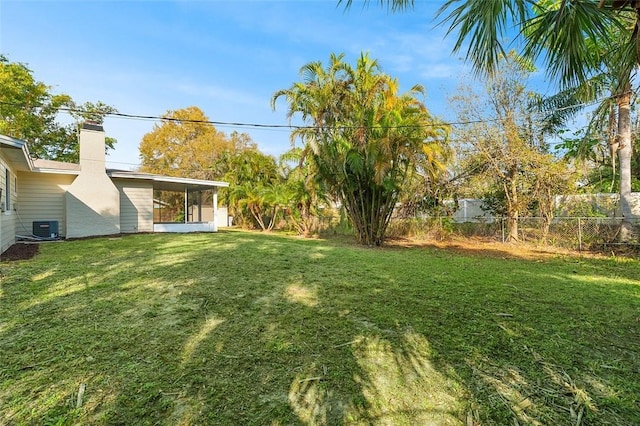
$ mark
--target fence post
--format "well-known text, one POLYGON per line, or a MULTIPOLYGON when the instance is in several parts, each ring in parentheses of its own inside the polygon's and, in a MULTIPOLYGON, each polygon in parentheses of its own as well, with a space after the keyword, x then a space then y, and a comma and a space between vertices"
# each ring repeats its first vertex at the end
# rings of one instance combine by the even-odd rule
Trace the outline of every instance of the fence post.
POLYGON ((578 224, 578 235, 579 251, 582 251, 582 235, 581 222, 581 218, 579 217, 577 218, 578 224))

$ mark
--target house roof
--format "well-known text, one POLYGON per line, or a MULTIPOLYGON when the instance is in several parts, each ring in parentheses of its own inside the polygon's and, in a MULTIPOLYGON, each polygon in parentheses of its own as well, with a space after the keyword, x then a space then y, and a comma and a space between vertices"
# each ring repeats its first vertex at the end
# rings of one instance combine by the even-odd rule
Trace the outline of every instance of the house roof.
MULTIPOLYGON (((66 174, 78 175, 81 171, 80 164, 40 159, 32 159, 29 153, 26 142, 0 134, 0 149, 6 158, 19 170, 43 173, 66 174)), ((167 176, 131 171, 112 169, 106 169, 107 175, 112 178, 130 179, 152 181, 154 190, 184 192, 185 190, 189 192, 207 190, 230 186, 227 182, 167 176)))
POLYGON ((193 179, 189 178, 175 177, 160 175, 131 171, 127 171, 112 169, 107 169, 107 175, 113 178, 135 179, 142 180, 149 180, 153 182, 153 187, 155 190, 168 191, 175 191, 180 192, 185 191, 195 191, 208 190, 221 187, 229 187, 228 182, 193 179))
POLYGON ((75 163, 70 163, 51 160, 39 159, 33 159, 34 171, 37 171, 45 173, 58 173, 75 174, 79 174, 80 170, 80 165, 75 163))
POLYGON ((0 149, 6 158, 19 170, 31 170, 33 167, 33 162, 28 151, 27 144, 23 141, 9 137, 4 135, 0 135, 0 149))

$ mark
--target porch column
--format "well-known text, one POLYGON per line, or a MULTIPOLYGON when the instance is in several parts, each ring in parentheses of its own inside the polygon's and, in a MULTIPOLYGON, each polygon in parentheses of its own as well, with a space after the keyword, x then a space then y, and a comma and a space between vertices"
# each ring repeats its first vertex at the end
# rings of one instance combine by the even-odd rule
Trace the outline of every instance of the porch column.
POLYGON ((185 184, 184 201, 184 222, 185 224, 188 223, 188 189, 186 185, 185 184))
POLYGON ((198 222, 203 222, 202 213, 202 190, 198 191, 198 222))
POLYGON ((217 216, 217 204, 218 200, 217 199, 218 195, 217 192, 217 188, 215 188, 211 191, 213 191, 212 201, 213 205, 213 231, 216 232, 218 231, 217 216))

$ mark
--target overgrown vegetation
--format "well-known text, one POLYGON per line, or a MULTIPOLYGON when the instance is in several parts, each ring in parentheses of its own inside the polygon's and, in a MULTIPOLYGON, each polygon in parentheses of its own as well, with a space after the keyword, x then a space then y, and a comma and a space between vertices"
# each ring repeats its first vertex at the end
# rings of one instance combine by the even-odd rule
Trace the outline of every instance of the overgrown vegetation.
POLYGON ((395 206, 415 174, 438 176, 445 170, 448 127, 430 113, 419 97, 425 93, 423 86, 415 85, 406 93, 399 93, 399 81, 381 71, 377 61, 362 52, 354 67, 344 61, 344 55, 332 54, 326 66, 319 62, 310 62, 300 69, 302 81, 294 83, 290 88, 277 91, 272 98, 272 108, 279 98, 284 98, 288 106, 288 118, 300 117, 306 125, 293 130, 291 134, 292 144, 299 138, 302 144, 301 160, 308 163, 307 171, 312 172, 311 178, 342 206, 355 230, 357 240, 364 245, 382 245, 395 206))
POLYGON ((639 424, 640 364, 640 268, 637 260, 569 257, 516 257, 504 251, 486 249, 449 251, 432 247, 367 249, 337 240, 305 240, 268 234, 228 231, 215 234, 138 235, 43 244, 37 257, 27 262, 0 264, 0 424, 452 424, 639 424))
MULTIPOLYGON (((449 26, 447 34, 457 34, 453 54, 466 49, 466 58, 478 76, 491 78, 500 67, 500 61, 507 48, 514 48, 524 59, 541 62, 549 79, 558 83, 559 92, 545 101, 548 107, 546 120, 548 129, 557 134, 565 131, 575 113, 588 105, 600 103, 581 141, 568 141, 566 148, 581 156, 602 144, 607 145, 614 165, 617 156, 619 168, 618 178, 620 199, 618 216, 623 218, 618 238, 622 242, 633 242, 637 240, 633 222, 634 210, 631 192, 633 179, 632 169, 635 126, 632 119, 633 99, 638 89, 634 79, 640 60, 637 47, 640 42, 640 1, 561 1, 549 0, 529 1, 517 0, 493 2, 474 0, 463 2, 447 0, 436 14, 441 25, 449 26)), ((393 11, 412 9, 414 0, 379 0, 379 4, 388 6, 393 11)), ((338 0, 349 8, 353 5, 351 0, 338 0)), ((503 137, 510 138, 507 131, 503 137)))
POLYGON ((460 194, 484 199, 485 210, 507 218, 508 240, 514 242, 519 240, 518 219, 532 212, 545 219, 547 230, 554 216, 555 204, 555 195, 568 193, 576 185, 567 163, 549 154, 541 119, 536 103, 539 96, 525 88, 528 77, 534 70, 530 63, 511 52, 502 58, 500 68, 486 80, 486 94, 476 94, 471 87, 461 87, 456 96, 451 99, 452 107, 457 110, 458 120, 468 124, 455 128, 453 139, 457 152, 459 173, 458 190, 460 194), (496 117, 486 121, 485 117, 496 117))

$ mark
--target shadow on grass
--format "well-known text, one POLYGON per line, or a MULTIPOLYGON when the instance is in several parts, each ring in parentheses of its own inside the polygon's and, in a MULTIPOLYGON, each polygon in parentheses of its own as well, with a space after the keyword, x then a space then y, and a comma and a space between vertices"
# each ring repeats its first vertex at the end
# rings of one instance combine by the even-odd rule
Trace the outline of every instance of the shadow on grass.
POLYGON ((551 259, 544 262, 462 256, 431 249, 368 249, 320 240, 309 241, 270 235, 223 231, 214 235, 143 235, 117 239, 98 239, 46 246, 34 261, 7 268, 0 289, 0 356, 5 366, 0 373, 0 423, 190 424, 457 424, 461 423, 594 424, 639 424, 636 396, 640 393, 639 367, 640 274, 637 262, 621 263, 609 260, 551 259), (79 402, 81 384, 87 387, 79 402))

